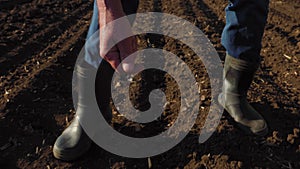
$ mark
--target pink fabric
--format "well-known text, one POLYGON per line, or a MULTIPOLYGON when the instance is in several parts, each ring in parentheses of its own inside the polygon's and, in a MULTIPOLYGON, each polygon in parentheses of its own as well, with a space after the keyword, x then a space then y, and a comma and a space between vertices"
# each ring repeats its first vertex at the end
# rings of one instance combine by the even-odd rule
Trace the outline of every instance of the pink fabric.
MULTIPOLYGON (((116 32, 121 33, 116 30, 120 29, 113 25, 110 26, 109 29, 105 29, 105 33, 100 30, 107 24, 121 17, 125 16, 125 14, 122 7, 121 0, 97 0, 99 15, 100 39, 100 55, 115 69, 117 69, 122 60, 123 60, 128 56, 137 50, 137 44, 136 37, 132 36, 120 42, 112 48, 107 50, 108 44, 112 42, 114 38, 116 32)), ((136 69, 134 65, 134 58, 128 59, 122 63, 121 69, 119 69, 116 71, 124 71, 130 73, 136 69)), ((122 31, 131 31, 131 27, 129 21, 122 24, 122 31)))

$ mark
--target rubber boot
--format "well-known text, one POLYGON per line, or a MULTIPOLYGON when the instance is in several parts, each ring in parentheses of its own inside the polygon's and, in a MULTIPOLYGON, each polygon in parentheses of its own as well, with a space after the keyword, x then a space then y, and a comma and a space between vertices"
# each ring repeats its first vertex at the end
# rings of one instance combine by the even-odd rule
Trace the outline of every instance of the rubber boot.
MULTIPOLYGON (((60 159, 66 161, 71 161, 76 159, 81 156, 89 150, 91 146, 92 142, 91 140, 84 131, 80 124, 78 119, 78 115, 82 116, 87 113, 85 107, 89 106, 88 100, 84 88, 90 85, 89 83, 90 81, 89 77, 90 73, 89 72, 90 70, 84 67, 78 66, 75 70, 75 75, 77 79, 78 95, 76 114, 72 122, 63 132, 56 140, 53 149, 53 153, 55 158, 60 159)), ((99 108, 106 120, 106 121, 111 122, 112 116, 111 109, 109 105, 110 95, 106 94, 109 92, 101 92, 102 96, 97 96, 97 100, 99 108)), ((104 80, 107 76, 99 78, 101 76, 98 72, 105 72, 102 74, 113 71, 111 67, 108 70, 108 62, 103 61, 104 65, 107 65, 103 68, 100 67, 97 74, 96 83, 96 95, 99 95, 99 91, 107 91, 108 86, 110 86, 110 82, 104 80)), ((111 72, 107 74, 112 74, 111 72)))
POLYGON ((222 91, 218 98, 219 102, 238 124, 247 134, 254 134, 258 136, 263 136, 268 133, 268 129, 267 124, 263 117, 248 103, 247 98, 247 92, 253 79, 255 73, 258 68, 259 63, 249 63, 243 60, 237 59, 227 54, 225 61, 224 68, 224 81, 222 91))
MULTIPOLYGON (((54 145, 53 150, 54 157, 66 161, 71 161, 76 159, 80 157, 88 151, 91 146, 92 142, 80 125, 79 121, 76 115, 70 126, 66 128, 63 132, 57 139, 54 145)), ((97 73, 95 85, 96 95, 97 102, 101 112, 104 117, 108 123, 111 122, 112 117, 111 106, 110 108, 111 89, 110 91, 112 77, 114 72, 113 68, 104 60, 102 60, 97 73)), ((89 74, 88 70, 84 67, 78 67, 74 70, 77 77, 78 85, 81 90, 78 90, 78 102, 76 111, 82 111, 79 114, 83 115, 90 112, 85 112, 84 107, 88 105, 85 101, 85 94, 83 88, 89 85, 84 83, 88 81, 89 74)), ((133 1, 129 4, 126 0, 122 0, 123 9, 126 15, 136 13, 138 5, 138 0, 133 1)), ((133 23, 133 20, 129 21, 133 23)))
POLYGON ((53 149, 53 154, 55 158, 66 161, 71 161, 76 159, 81 156, 89 150, 91 146, 92 142, 88 136, 86 134, 80 125, 79 121, 77 117, 75 117, 71 124, 69 125, 57 139, 55 142, 53 149))

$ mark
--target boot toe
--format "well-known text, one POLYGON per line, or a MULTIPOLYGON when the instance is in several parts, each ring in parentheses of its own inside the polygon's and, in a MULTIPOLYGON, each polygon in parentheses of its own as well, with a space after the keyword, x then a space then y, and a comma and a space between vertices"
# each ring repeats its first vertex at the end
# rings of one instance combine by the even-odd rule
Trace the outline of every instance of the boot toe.
POLYGON ((74 160, 82 155, 89 150, 90 147, 92 142, 90 139, 83 130, 79 124, 79 122, 75 120, 72 123, 57 139, 55 142, 53 149, 53 154, 55 158, 60 159, 65 161, 69 161, 74 160))
POLYGON ((251 129, 252 133, 258 136, 265 136, 268 132, 268 127, 267 123, 263 120, 259 120, 257 121, 256 122, 254 126, 253 124, 253 127, 251 129))
POLYGON ((59 136, 61 137, 58 137, 54 145, 53 150, 53 154, 55 158, 60 159, 66 161, 71 161, 76 159, 81 156, 88 151, 91 145, 91 140, 88 139, 90 138, 82 138, 78 141, 77 142, 73 140, 73 138, 63 135, 59 136))

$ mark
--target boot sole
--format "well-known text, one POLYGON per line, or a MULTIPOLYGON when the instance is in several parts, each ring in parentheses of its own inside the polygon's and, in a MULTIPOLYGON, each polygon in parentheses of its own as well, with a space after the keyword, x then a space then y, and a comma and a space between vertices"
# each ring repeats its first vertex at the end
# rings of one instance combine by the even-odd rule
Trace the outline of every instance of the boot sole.
POLYGON ((54 144, 53 150, 53 154, 55 158, 60 160, 67 161, 72 161, 80 157, 84 154, 90 149, 91 145, 91 143, 80 147, 78 147, 71 149, 61 149, 55 145, 54 144))
POLYGON ((236 122, 238 127, 245 132, 251 135, 253 135, 257 136, 262 137, 268 134, 268 127, 266 124, 264 128, 259 131, 255 132, 254 132, 247 127, 243 125, 238 122, 234 121, 236 122))

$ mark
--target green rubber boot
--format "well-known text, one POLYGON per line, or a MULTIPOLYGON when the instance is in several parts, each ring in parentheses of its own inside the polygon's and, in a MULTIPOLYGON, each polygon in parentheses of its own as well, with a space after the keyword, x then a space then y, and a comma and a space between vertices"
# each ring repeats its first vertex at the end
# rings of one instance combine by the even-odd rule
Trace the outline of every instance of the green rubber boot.
POLYGON ((80 125, 79 121, 76 117, 72 122, 70 126, 66 128, 63 132, 57 139, 54 145, 53 150, 53 154, 55 158, 66 161, 70 161, 74 160, 78 158, 88 151, 90 149, 92 142, 91 140, 86 134, 80 125))
POLYGON ((223 85, 222 92, 219 96, 218 101, 233 118, 243 130, 249 134, 251 133, 260 136, 265 136, 268 132, 268 127, 266 122, 262 116, 248 103, 247 98, 247 92, 253 79, 255 73, 258 68, 259 63, 249 63, 243 60, 237 59, 227 54, 225 61, 224 68, 224 81, 223 85))
MULTIPOLYGON (((53 149, 53 154, 55 158, 66 161, 71 161, 76 159, 80 157, 86 153, 91 147, 92 141, 84 131, 79 122, 78 116, 80 117, 84 116, 88 113, 86 107, 90 106, 89 100, 89 96, 85 89, 90 86, 91 78, 91 74, 90 70, 83 66, 77 66, 75 70, 75 75, 77 79, 75 89, 77 93, 77 102, 76 115, 70 126, 66 128, 63 132, 56 140, 53 149)), ((98 71, 95 87, 96 87, 96 93, 98 105, 104 117, 109 124, 112 118, 112 114, 111 109, 109 104, 110 96, 110 81, 109 76, 113 75, 113 70, 107 62, 103 62, 102 67, 98 71)))

